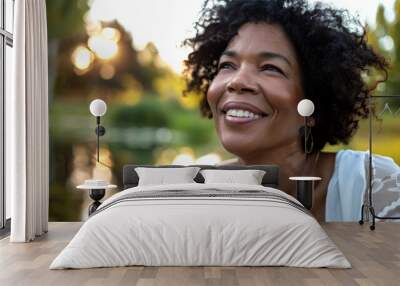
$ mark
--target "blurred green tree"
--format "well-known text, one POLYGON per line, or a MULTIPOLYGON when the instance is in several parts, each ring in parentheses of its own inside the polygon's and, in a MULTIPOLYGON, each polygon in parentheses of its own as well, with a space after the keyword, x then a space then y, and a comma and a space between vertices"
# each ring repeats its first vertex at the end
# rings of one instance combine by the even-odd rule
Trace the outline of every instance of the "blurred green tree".
POLYGON ((60 42, 63 38, 72 36, 76 34, 85 31, 85 26, 84 17, 89 9, 88 0, 46 0, 48 35, 48 50, 49 58, 48 56, 49 66, 49 98, 50 104, 53 97, 54 91, 54 83, 57 76, 57 62, 58 50, 60 42))
POLYGON ((91 175, 95 164, 94 159, 95 150, 94 117, 89 113, 88 104, 93 98, 102 98, 108 103, 107 115, 102 120, 102 124, 108 129, 101 141, 103 148, 109 150, 112 157, 110 167, 117 184, 121 185, 121 172, 123 164, 132 163, 155 163, 165 150, 178 150, 183 147, 190 149, 198 155, 213 151, 217 143, 212 121, 200 118, 198 107, 198 96, 181 97, 181 93, 184 88, 185 81, 163 62, 155 45, 149 42, 142 50, 136 48, 132 36, 118 21, 98 22, 85 21, 85 16, 89 9, 90 0, 47 0, 48 37, 49 53, 50 168, 50 220, 63 221, 80 220, 82 202, 86 194, 75 191, 75 185, 82 176, 91 175), (81 143, 85 148, 77 148, 81 143))
POLYGON ((390 21, 387 18, 385 7, 381 4, 379 5, 376 16, 376 24, 375 28, 368 28, 368 42, 390 61, 390 69, 388 75, 388 79, 379 89, 380 93, 387 95, 400 95, 400 0, 396 0, 393 7, 394 16, 394 20, 390 21))
MULTIPOLYGON (((114 56, 105 59, 96 54, 96 47, 90 47, 91 41, 96 40, 96 35, 89 35, 84 31, 72 35, 63 39, 59 48, 57 61, 58 73, 55 86, 56 96, 71 98, 78 98, 87 100, 98 97, 112 101, 117 100, 121 95, 125 94, 125 98, 124 103, 131 104, 135 104, 137 95, 144 93, 148 95, 153 95, 157 94, 155 83, 159 77, 163 77, 170 71, 163 66, 157 50, 154 44, 150 43, 141 51, 136 49, 131 35, 117 20, 107 22, 101 22, 97 32, 102 38, 103 32, 112 31, 118 34, 117 49, 114 56), (74 66, 72 57, 75 51, 80 48, 82 48, 93 56, 88 67, 80 69, 74 66)), ((99 43, 97 47, 101 53, 108 50, 107 43, 99 43)))
MULTIPOLYGON (((48 36, 48 70, 49 102, 50 108, 54 98, 55 88, 55 83, 58 73, 58 58, 60 43, 65 37, 70 37, 77 33, 82 33, 85 29, 84 17, 89 9, 88 0, 46 0, 48 36)), ((55 140, 50 140, 50 209, 49 216, 51 221, 75 221, 80 219, 80 215, 75 206, 82 204, 82 196, 77 193, 65 192, 65 184, 68 171, 69 170, 68 161, 71 156, 70 146, 65 144, 56 144, 55 140)), ((54 133, 54 129, 50 128, 50 138, 54 133)), ((53 119, 51 114, 50 110, 50 118, 53 119)))

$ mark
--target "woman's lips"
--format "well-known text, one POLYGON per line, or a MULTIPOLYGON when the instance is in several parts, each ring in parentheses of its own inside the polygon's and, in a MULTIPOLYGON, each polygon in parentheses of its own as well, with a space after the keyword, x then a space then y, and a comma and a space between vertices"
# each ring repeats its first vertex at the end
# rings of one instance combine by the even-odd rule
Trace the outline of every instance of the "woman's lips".
POLYGON ((264 112, 256 106, 247 102, 235 101, 229 101, 222 105, 220 116, 223 116, 225 124, 233 126, 237 126, 239 124, 248 124, 258 122, 264 118, 268 117, 268 113, 264 112))
POLYGON ((234 101, 229 101, 222 105, 222 111, 226 113, 227 111, 232 109, 241 110, 246 110, 251 112, 255 114, 263 115, 267 115, 267 113, 263 111, 254 105, 246 102, 234 101))

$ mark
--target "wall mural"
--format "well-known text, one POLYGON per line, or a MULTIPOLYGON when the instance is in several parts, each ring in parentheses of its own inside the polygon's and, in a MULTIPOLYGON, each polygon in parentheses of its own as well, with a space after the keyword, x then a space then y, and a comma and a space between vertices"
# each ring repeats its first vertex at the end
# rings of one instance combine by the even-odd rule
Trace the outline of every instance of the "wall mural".
MULTIPOLYGON (((77 0, 47 1, 49 64, 50 159, 50 221, 78 221, 87 217, 87 208, 91 201, 86 192, 77 190, 76 186, 93 177, 101 177, 118 186, 122 186, 122 168, 124 164, 166 164, 215 163, 236 157, 223 147, 216 132, 213 120, 201 116, 200 109, 203 96, 195 92, 182 96, 185 85, 185 77, 166 61, 155 42, 150 41, 142 47, 137 43, 141 40, 131 30, 125 18, 91 19, 95 1, 77 0), (96 137, 94 131, 96 122, 89 110, 89 103, 96 98, 104 100, 108 107, 106 115, 102 117, 102 124, 108 132, 101 138, 100 151, 100 160, 96 163, 96 137)), ((395 79, 400 75, 400 59, 392 56, 398 52, 400 40, 398 34, 391 34, 397 29, 382 29, 396 23, 381 16, 376 19, 376 26, 367 30, 370 44, 384 55, 392 59, 388 80, 375 90, 376 95, 400 94, 400 84, 395 79)), ((392 99, 379 104, 376 114, 382 122, 373 124, 381 125, 380 133, 374 133, 374 152, 393 158, 395 162, 400 163, 400 143, 399 130, 400 104, 392 99)), ((351 140, 346 144, 328 145, 324 147, 323 152, 334 152, 344 149, 368 151, 369 137, 368 120, 363 119, 351 140)), ((369 82, 380 78, 373 73, 365 77, 369 82)), ((145 27, 156 34, 158 27, 145 27)), ((197 21, 194 14, 192 22, 197 21)), ((200 8, 203 1, 198 1, 200 8)), ((105 197, 112 195, 112 190, 105 197)))

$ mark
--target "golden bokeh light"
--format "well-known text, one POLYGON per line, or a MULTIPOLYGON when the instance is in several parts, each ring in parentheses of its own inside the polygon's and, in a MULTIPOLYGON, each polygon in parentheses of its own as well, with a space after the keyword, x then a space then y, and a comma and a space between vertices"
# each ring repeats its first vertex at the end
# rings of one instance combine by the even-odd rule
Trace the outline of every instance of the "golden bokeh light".
POLYGON ((178 154, 174 159, 171 164, 174 165, 189 165, 194 164, 194 162, 195 158, 189 154, 178 154))
POLYGON ((171 164, 178 154, 177 150, 176 150, 172 148, 165 148, 167 149, 159 150, 155 150, 154 158, 156 158, 155 164, 158 165, 166 165, 171 164))
POLYGON ((157 158, 155 164, 158 165, 166 165, 170 164, 187 165, 197 164, 202 165, 214 165, 220 163, 222 160, 221 156, 217 153, 212 152, 201 156, 197 158, 194 151, 190 146, 185 146, 178 149, 170 148, 159 150, 155 150, 154 157, 157 158))
POLYGON ((111 64, 105 64, 101 66, 100 71, 100 75, 103 79, 108 80, 113 78, 115 74, 115 67, 111 64))
POLYGON ((93 54, 90 50, 83 46, 78 46, 73 52, 71 58, 72 62, 76 68, 82 71, 83 71, 87 70, 90 66, 94 59, 94 55, 93 54))
POLYGON ((118 51, 118 46, 116 41, 112 39, 105 37, 102 32, 101 34, 92 36, 89 38, 88 43, 89 48, 95 53, 98 58, 105 60, 109 60, 113 58, 117 55, 118 51))
POLYGON ((199 157, 195 160, 195 164, 196 164, 203 165, 201 164, 208 165, 214 165, 219 164, 222 160, 221 156, 219 154, 212 152, 199 157))
POLYGON ((100 22, 96 21, 87 21, 86 26, 86 31, 89 36, 93 36, 98 34, 101 33, 102 29, 102 26, 100 22))
POLYGON ((186 165, 193 164, 195 160, 195 154, 194 149, 188 146, 185 146, 178 149, 177 155, 176 155, 171 163, 172 164, 182 165, 186 165))
POLYGON ((121 35, 119 31, 119 30, 110 27, 106 27, 101 31, 101 35, 105 38, 113 41, 117 43, 120 39, 121 35))

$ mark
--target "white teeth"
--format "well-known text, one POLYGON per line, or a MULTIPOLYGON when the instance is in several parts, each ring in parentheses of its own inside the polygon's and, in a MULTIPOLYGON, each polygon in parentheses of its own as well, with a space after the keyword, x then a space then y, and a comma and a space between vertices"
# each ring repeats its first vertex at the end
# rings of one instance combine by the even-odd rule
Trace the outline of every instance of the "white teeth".
POLYGON ((231 109, 226 112, 227 117, 228 116, 236 117, 247 118, 253 118, 257 119, 261 117, 261 116, 252 112, 246 110, 236 109, 231 109))

